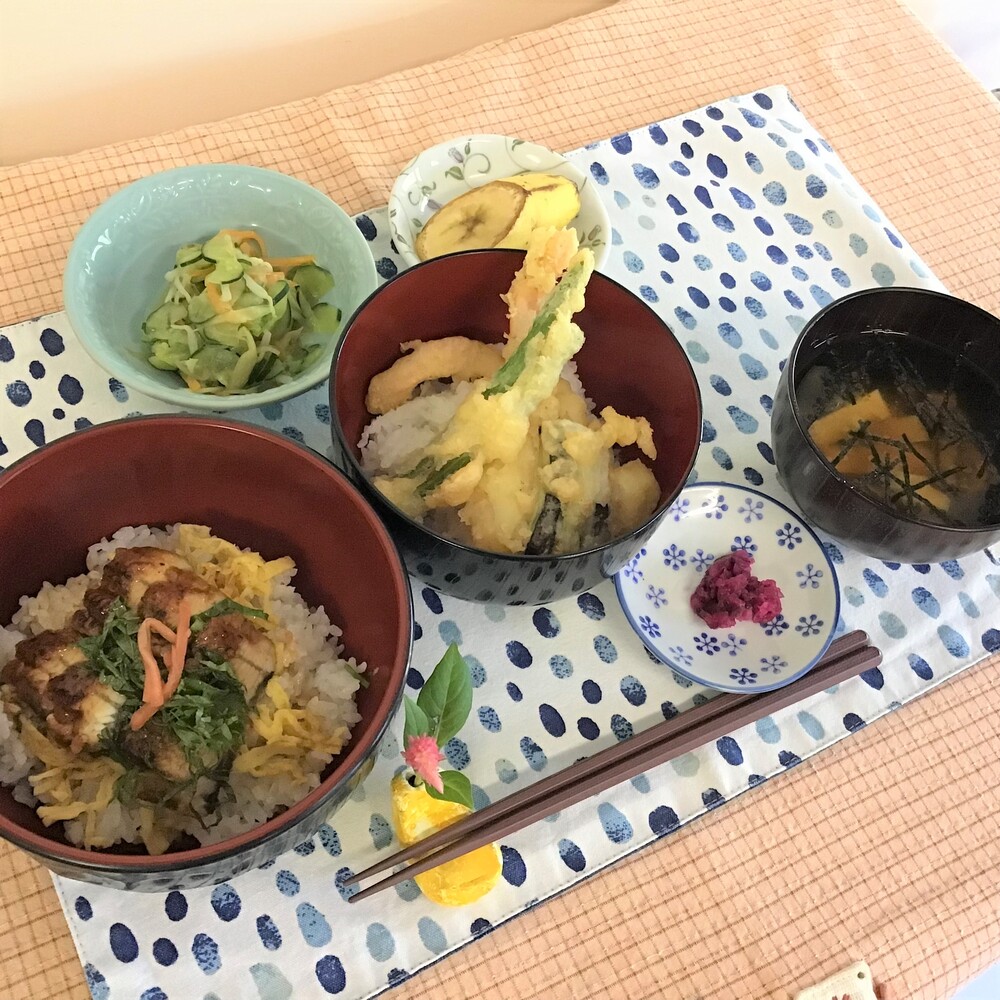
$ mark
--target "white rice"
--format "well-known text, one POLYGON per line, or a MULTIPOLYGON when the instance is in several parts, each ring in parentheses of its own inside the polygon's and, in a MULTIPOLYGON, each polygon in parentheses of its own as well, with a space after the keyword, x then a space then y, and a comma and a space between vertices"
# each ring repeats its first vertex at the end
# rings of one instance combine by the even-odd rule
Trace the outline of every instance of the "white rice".
POLYGON ((369 475, 399 475, 408 471, 416 464, 416 454, 428 446, 445 428, 462 402, 470 393, 474 383, 466 381, 452 384, 433 382, 423 384, 418 395, 387 413, 376 417, 366 426, 359 443, 363 467, 369 475))
MULTIPOLYGON (((294 708, 307 708, 327 721, 330 733, 360 721, 354 700, 360 682, 351 672, 363 673, 365 665, 344 656, 340 629, 330 621, 322 606, 312 610, 291 584, 294 571, 275 578, 271 595, 273 618, 294 637, 295 657, 279 678, 294 708)), ((9 627, 0 630, 0 667, 13 657, 15 644, 27 636, 62 627, 81 605, 85 589, 100 580, 104 567, 119 547, 154 546, 174 551, 178 546, 177 527, 162 529, 140 526, 120 528, 114 535, 91 546, 87 554, 88 572, 57 585, 46 581, 37 595, 23 597, 9 627)), ((183 828, 203 843, 217 842, 264 822, 280 808, 291 806, 319 784, 321 774, 331 758, 328 754, 312 753, 306 758, 308 771, 300 782, 284 776, 271 778, 232 772, 230 779, 232 798, 221 797, 217 808, 200 819, 194 816, 183 828)), ((5 712, 0 711, 0 784, 15 785, 14 797, 32 806, 38 804, 25 777, 31 771, 41 769, 41 763, 26 751, 5 712)), ((97 836, 138 843, 140 820, 138 806, 124 806, 115 799, 98 823, 97 836)), ((65 825, 67 839, 80 843, 83 835, 82 821, 69 821, 65 825)), ((203 778, 196 792, 196 802, 212 788, 212 784, 203 778)), ((248 741, 261 742, 248 725, 248 741)))

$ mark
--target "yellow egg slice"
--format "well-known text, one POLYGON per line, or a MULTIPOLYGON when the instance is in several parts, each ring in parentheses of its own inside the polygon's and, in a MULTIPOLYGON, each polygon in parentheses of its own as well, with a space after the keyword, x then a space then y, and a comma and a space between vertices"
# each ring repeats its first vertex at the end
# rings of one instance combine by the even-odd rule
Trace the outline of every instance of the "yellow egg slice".
MULTIPOLYGON (((426 897, 442 906, 461 906, 474 902, 490 891, 498 883, 502 870, 502 858, 497 844, 489 844, 413 878, 426 897)), ((414 787, 400 774, 392 780, 393 825, 397 838, 403 846, 410 846, 466 816, 471 811, 462 804, 432 798, 423 787, 414 787)))

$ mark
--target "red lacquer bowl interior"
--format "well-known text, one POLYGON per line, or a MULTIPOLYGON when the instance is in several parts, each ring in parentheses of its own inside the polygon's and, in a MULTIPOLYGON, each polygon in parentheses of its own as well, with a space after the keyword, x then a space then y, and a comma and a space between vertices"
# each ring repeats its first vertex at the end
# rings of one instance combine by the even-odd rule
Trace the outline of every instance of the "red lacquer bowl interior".
POLYGON ((333 621, 343 629, 346 653, 369 663, 371 685, 357 693, 360 720, 345 751, 333 763, 322 784, 304 800, 260 827, 211 847, 169 853, 159 860, 131 853, 83 851, 64 844, 60 824, 45 829, 32 810, 14 801, 8 788, 0 789, 0 830, 25 847, 65 861, 143 869, 160 860, 174 867, 232 853, 294 824, 356 772, 387 725, 402 690, 411 644, 411 610, 408 583, 396 549, 381 523, 352 486, 327 461, 284 438, 247 425, 197 417, 161 416, 122 421, 79 432, 36 451, 0 476, 0 622, 8 624, 22 594, 35 594, 46 580, 58 583, 85 570, 86 548, 125 525, 188 522, 209 525, 217 535, 269 557, 291 556, 299 569, 293 583, 310 606, 323 605, 333 621))

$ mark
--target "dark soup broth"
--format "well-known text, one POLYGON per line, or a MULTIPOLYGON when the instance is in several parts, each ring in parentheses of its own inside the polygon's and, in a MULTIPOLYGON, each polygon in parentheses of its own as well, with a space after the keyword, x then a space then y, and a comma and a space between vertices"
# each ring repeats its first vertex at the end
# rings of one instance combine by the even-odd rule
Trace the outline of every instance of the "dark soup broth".
POLYGON ((796 388, 801 414, 813 442, 838 472, 874 499, 909 516, 934 523, 963 527, 979 527, 1000 522, 1000 390, 995 383, 961 356, 957 358, 934 346, 902 334, 874 331, 838 345, 819 358, 803 375, 796 388))

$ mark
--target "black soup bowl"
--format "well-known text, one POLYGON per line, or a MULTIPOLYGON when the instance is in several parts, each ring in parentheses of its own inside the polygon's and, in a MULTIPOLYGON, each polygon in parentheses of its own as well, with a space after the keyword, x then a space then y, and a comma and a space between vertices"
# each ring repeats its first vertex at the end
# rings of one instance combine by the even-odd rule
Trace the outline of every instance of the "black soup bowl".
POLYGON ((330 383, 332 433, 335 458, 384 520, 403 554, 408 571, 434 588, 463 599, 506 604, 538 604, 579 593, 612 576, 634 556, 656 528, 688 477, 700 442, 702 415, 700 392, 690 361, 666 324, 641 299, 602 274, 594 273, 587 287, 585 308, 574 317, 587 339, 575 358, 579 378, 598 411, 606 404, 629 416, 645 416, 651 424, 658 457, 651 464, 662 494, 653 515, 627 534, 588 550, 555 556, 511 555, 485 551, 443 537, 403 513, 374 487, 361 466, 358 442, 371 418, 364 401, 371 378, 391 366, 400 356, 403 342, 463 335, 488 343, 500 343, 507 328, 506 306, 502 299, 525 256, 520 250, 475 250, 433 259, 400 273, 371 295, 349 321, 335 355, 330 383))
POLYGON ((802 330, 783 369, 772 412, 772 443, 779 479, 805 516, 833 537, 866 554, 883 560, 919 564, 955 558, 981 550, 1000 541, 1000 514, 990 513, 984 522, 973 527, 939 523, 914 515, 868 494, 854 481, 838 472, 809 435, 807 374, 834 351, 850 351, 860 338, 905 337, 903 352, 914 371, 921 367, 929 390, 946 388, 952 371, 961 371, 967 384, 972 380, 984 391, 966 393, 961 403, 994 464, 1000 463, 1000 418, 996 405, 1000 397, 1000 319, 973 305, 948 295, 923 289, 895 287, 864 290, 841 298, 817 313, 802 330))

